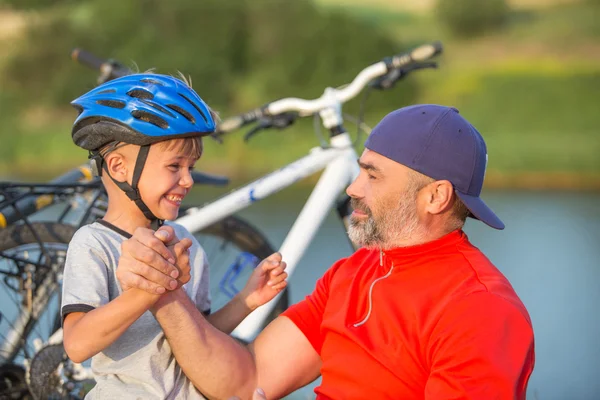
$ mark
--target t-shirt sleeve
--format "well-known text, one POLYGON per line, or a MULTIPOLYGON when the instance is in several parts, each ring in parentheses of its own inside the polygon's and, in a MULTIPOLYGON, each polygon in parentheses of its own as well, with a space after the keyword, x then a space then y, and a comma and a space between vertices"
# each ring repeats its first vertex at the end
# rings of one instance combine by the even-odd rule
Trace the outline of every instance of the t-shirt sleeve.
POLYGON ((425 399, 525 399, 527 383, 534 366, 534 343, 533 330, 526 312, 516 305, 501 297, 488 292, 477 292, 447 307, 435 328, 429 344, 430 375, 425 388, 425 399))
POLYGON ((108 277, 107 261, 106 256, 96 238, 92 236, 89 229, 83 227, 75 234, 68 247, 63 276, 61 315, 63 320, 70 312, 88 312, 109 302, 108 277))
POLYGON ((336 271, 347 259, 342 259, 335 263, 317 282, 314 291, 303 300, 291 306, 281 314, 291 320, 302 332, 309 341, 317 353, 320 354, 323 342, 321 331, 321 326, 325 310, 329 296, 329 290, 336 271))

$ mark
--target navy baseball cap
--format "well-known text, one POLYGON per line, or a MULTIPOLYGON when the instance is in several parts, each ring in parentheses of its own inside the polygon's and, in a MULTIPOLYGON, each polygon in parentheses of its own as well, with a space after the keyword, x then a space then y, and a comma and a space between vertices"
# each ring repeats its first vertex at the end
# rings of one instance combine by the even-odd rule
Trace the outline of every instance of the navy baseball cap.
POLYGON ((487 165, 487 148, 484 140, 478 131, 465 119, 461 116, 456 108, 429 104, 425 105, 414 105, 397 110, 385 116, 374 128, 365 143, 366 148, 436 180, 447 180, 453 184, 456 193, 475 218, 496 229, 504 229, 505 225, 483 201, 480 197, 487 165))

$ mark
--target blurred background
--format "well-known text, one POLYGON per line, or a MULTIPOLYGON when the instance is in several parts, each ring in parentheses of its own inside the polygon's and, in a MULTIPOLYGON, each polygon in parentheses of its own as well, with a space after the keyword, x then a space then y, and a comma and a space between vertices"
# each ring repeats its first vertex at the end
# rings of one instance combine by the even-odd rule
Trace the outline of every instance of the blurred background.
MULTIPOLYGON (((69 127, 77 114, 68 102, 95 86, 97 73, 69 60, 71 49, 79 47, 139 69, 172 74, 180 71, 192 77, 195 90, 224 118, 281 97, 317 98, 326 86, 338 86, 349 82, 364 66, 428 41, 442 40, 445 52, 439 59, 439 69, 414 73, 391 91, 371 93, 366 105, 365 122, 372 126, 390 111, 412 103, 436 103, 454 106, 479 129, 487 142, 489 159, 484 198, 508 225, 504 232, 494 232, 471 220, 465 228, 470 237, 508 277, 531 314, 536 336, 537 364, 528 389, 532 399, 600 399, 600 360, 599 272, 600 249, 600 0, 193 0, 0 0, 0 180, 46 181, 86 161, 86 153, 72 144, 69 127)), ((199 169, 227 175, 237 184, 287 164, 319 144, 308 119, 285 131, 265 131, 244 144, 242 131, 227 136, 223 145, 209 139, 199 169)), ((315 281, 335 260, 350 253, 341 224, 331 214, 290 282, 292 301, 298 301, 311 291, 315 281)), ((243 211, 242 215, 260 227, 276 247, 282 242, 317 176, 243 211)), ((187 200, 197 204, 223 193, 215 189, 197 189, 187 200)), ((312 398, 315 382, 289 398, 312 398)), ((356 116, 361 102, 359 97, 345 106, 345 111, 356 116)))

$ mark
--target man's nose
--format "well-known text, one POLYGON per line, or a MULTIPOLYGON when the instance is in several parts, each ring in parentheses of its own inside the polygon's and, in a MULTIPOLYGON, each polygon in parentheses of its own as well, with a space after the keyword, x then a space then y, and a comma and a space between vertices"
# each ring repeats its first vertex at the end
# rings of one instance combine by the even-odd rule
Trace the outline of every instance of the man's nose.
POLYGON ((347 188, 346 191, 347 195, 351 197, 352 198, 361 198, 362 196, 362 191, 360 190, 359 179, 360 178, 356 178, 347 188))

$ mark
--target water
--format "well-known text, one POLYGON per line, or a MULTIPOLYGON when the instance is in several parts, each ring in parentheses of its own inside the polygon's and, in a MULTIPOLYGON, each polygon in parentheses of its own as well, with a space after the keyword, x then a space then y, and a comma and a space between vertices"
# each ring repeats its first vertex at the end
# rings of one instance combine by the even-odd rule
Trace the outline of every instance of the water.
MULTIPOLYGON (((502 217, 507 227, 505 231, 496 231, 476 221, 469 221, 465 229, 472 242, 482 250, 509 279, 531 315, 536 338, 536 366, 530 381, 528 394, 530 399, 600 399, 600 381, 597 377, 600 364, 600 346, 596 343, 600 333, 600 315, 596 310, 600 301, 598 286, 600 279, 600 193, 508 192, 484 192, 487 203, 502 217)), ((291 301, 295 303, 311 292, 317 279, 337 260, 352 253, 341 223, 332 212, 325 221, 290 280, 291 301)), ((303 190, 292 191, 288 190, 255 204, 239 214, 262 229, 275 248, 281 244, 309 193, 303 190)), ((197 204, 215 196, 217 191, 210 189, 200 189, 186 202, 197 204)), ((314 399, 313 389, 318 381, 290 395, 290 399, 314 399)))
MULTIPOLYGON (((471 241, 485 253, 510 281, 530 313, 535 333, 536 365, 529 384, 528 397, 532 399, 555 400, 573 399, 600 399, 600 381, 597 377, 600 366, 600 315, 597 311, 600 299, 600 193, 508 192, 484 192, 484 200, 504 219, 506 230, 496 231, 477 221, 468 220, 465 230, 471 241)), ((290 281, 291 301, 296 303, 312 291, 315 282, 331 264, 352 252, 340 222, 332 212, 319 231, 290 281)), ((261 228, 276 248, 281 244, 309 192, 282 193, 242 211, 241 215, 261 228)), ((313 389, 317 382, 289 396, 295 399, 314 398, 313 389)))

